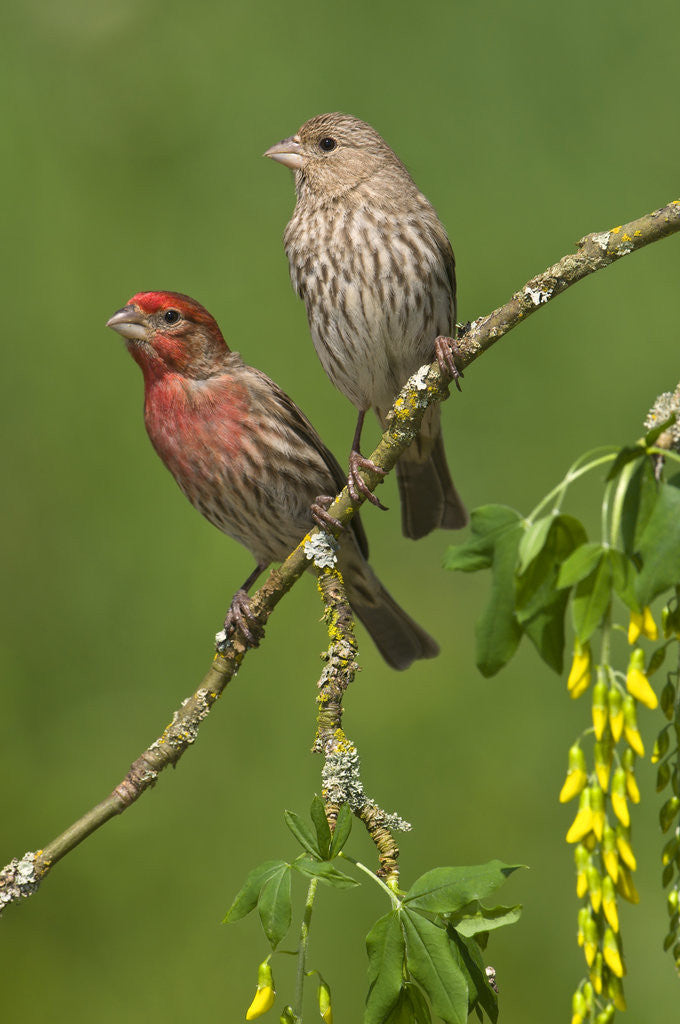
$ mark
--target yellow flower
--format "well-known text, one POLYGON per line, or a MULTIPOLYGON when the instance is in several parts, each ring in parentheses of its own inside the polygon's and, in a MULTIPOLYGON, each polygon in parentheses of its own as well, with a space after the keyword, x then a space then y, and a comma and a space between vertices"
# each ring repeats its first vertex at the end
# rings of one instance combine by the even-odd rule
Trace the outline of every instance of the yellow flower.
POLYGON ((563 803, 567 802, 580 793, 583 789, 587 781, 585 757, 582 750, 578 744, 574 744, 569 750, 568 759, 568 769, 565 781, 559 795, 559 800, 563 803))
POLYGON ((644 671, 644 653, 641 648, 637 648, 631 653, 626 679, 626 685, 629 693, 636 699, 653 711, 658 705, 658 698, 650 684, 644 671))
POLYGON ((578 842, 585 838, 592 831, 593 823, 593 816, 590 804, 590 791, 588 787, 581 792, 578 812, 567 833, 566 838, 567 843, 578 842))
POLYGON ((595 865, 590 864, 586 870, 586 875, 588 886, 589 896, 592 907, 595 913, 599 913, 602 901, 602 879, 595 865))
POLYGON ((605 928, 603 940, 603 956, 606 964, 617 978, 623 977, 625 973, 625 969, 616 937, 612 928, 605 928))
POLYGON ((588 891, 588 886, 586 872, 587 868, 590 863, 590 857, 588 852, 584 845, 580 843, 575 847, 574 856, 577 872, 576 892, 579 899, 582 899, 588 891))
POLYGON ((597 952, 593 957, 593 962, 589 964, 590 968, 589 976, 595 992, 598 996, 602 993, 603 985, 602 977, 603 961, 602 952, 597 952))
POLYGON ((592 829, 598 841, 602 840, 604 826, 605 822, 604 795, 602 789, 597 786, 592 786, 590 792, 590 804, 592 816, 592 829))
POLYGON ((268 1012, 273 1006, 275 999, 275 992, 271 967, 268 958, 258 966, 258 980, 256 992, 252 1002, 246 1013, 246 1020, 248 1021, 256 1019, 268 1012))
POLYGON ((578 639, 575 642, 574 655, 567 683, 568 691, 573 699, 580 697, 587 689, 591 680, 591 655, 589 643, 582 645, 578 639))
POLYGON ((641 635, 642 635, 655 642, 658 638, 658 629, 649 607, 646 605, 641 613, 633 611, 631 613, 628 631, 628 641, 630 645, 635 644, 641 635))

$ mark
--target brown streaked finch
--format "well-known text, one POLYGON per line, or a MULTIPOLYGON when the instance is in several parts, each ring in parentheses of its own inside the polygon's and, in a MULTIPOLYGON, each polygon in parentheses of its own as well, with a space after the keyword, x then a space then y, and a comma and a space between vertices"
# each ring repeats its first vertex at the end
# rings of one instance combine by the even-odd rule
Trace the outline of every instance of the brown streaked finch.
MULTIPOLYGON (((358 473, 361 468, 379 469, 360 455, 360 440, 365 413, 373 407, 384 430, 387 414, 399 390, 420 366, 437 358, 443 371, 457 383, 460 374, 455 365, 456 291, 454 254, 444 228, 431 204, 416 186, 403 164, 374 128, 352 116, 331 112, 306 121, 295 135, 269 148, 264 155, 294 170, 297 204, 283 236, 293 287, 305 304, 314 346, 328 377, 359 411, 350 459, 348 484, 353 497, 366 490, 358 473)), ((395 466, 402 505, 403 534, 416 539, 437 528, 460 528, 468 518, 448 470, 441 432, 439 406, 431 406, 425 416, 419 436, 395 466)), ((366 494, 377 505, 376 495, 366 494)))
MULTIPOLYGON (((180 293, 156 291, 137 294, 106 323, 125 338, 128 349, 143 372, 145 425, 153 446, 187 498, 213 525, 245 546, 253 555, 257 566, 236 594, 224 624, 227 632, 237 623, 252 644, 259 638, 250 628, 248 589, 271 562, 284 560, 315 522, 323 527, 326 513, 316 497, 338 493, 345 483, 341 469, 308 420, 286 394, 262 372, 245 364, 238 353, 230 351, 214 318, 196 301, 180 293)), ((393 668, 404 669, 417 659, 433 657, 439 652, 436 642, 395 603, 367 563, 367 541, 357 514, 340 537, 338 559, 352 609, 367 628, 383 657, 393 668)))

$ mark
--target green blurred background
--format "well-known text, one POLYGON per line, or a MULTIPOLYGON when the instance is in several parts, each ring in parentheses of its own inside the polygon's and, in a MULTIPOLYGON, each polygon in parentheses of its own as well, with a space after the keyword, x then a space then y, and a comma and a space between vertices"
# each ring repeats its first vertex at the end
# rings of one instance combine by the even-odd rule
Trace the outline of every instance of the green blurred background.
MULTIPOLYGON (((338 108, 372 121, 402 158, 447 225, 457 255, 461 319, 489 311, 592 230, 602 230, 658 207, 679 195, 677 4, 423 2, 176 3, 171 0, 10 0, 3 12, 4 333, 2 418, 5 453, 2 547, 2 862, 43 845, 111 790, 209 666, 212 638, 232 592, 251 569, 250 556, 196 515, 152 451, 142 426, 142 376, 104 321, 138 289, 176 289, 195 295, 218 318, 230 343, 295 397, 344 463, 355 413, 327 381, 311 347, 303 307, 291 291, 280 237, 293 206, 292 176, 260 155, 311 115, 338 108)), ((155 790, 59 864, 36 898, 6 914, 1 931, 3 1020, 73 1022, 239 1021, 250 1000, 265 944, 254 919, 229 928, 219 923, 247 869, 265 859, 296 854, 281 817, 284 807, 305 813, 319 782, 320 760, 310 754, 323 632, 314 582, 305 578, 273 616, 267 635, 202 729, 199 742, 155 790)), ((398 675, 387 668, 361 633, 363 670, 346 701, 346 727, 362 753, 365 785, 374 797, 415 824, 401 844, 404 882, 436 864, 479 863, 496 856, 531 866, 508 882, 501 900, 525 904, 524 918, 492 941, 504 1024, 569 1020, 571 991, 581 974, 571 850, 562 841, 573 812, 557 804, 568 748, 587 713, 528 648, 497 679, 483 680, 474 666, 474 622, 484 603, 488 578, 445 574, 439 566, 450 537, 439 534, 415 544, 401 539, 394 480, 381 493, 391 512, 365 512, 374 566, 392 591, 441 640, 441 658, 398 675)), ((678 383, 680 239, 673 237, 582 283, 501 343, 466 374, 465 387, 444 408, 445 434, 457 482, 470 508, 494 500, 528 511, 580 451, 598 444, 632 441, 655 394, 678 383)), ((657 796, 634 811, 641 906, 623 909, 630 1021, 669 1021, 678 1003, 677 979, 660 946, 667 919, 659 886, 657 796)), ((386 902, 366 885, 361 894, 320 893, 310 957, 333 985, 336 1022, 359 1022, 365 989, 364 934, 386 902)), ((292 960, 277 958, 278 990, 290 999, 292 960)), ((352 852, 370 860, 373 854, 357 827, 352 852)), ((598 525, 584 489, 574 508, 598 525)), ((642 732, 650 743, 656 723, 644 712, 642 732)))

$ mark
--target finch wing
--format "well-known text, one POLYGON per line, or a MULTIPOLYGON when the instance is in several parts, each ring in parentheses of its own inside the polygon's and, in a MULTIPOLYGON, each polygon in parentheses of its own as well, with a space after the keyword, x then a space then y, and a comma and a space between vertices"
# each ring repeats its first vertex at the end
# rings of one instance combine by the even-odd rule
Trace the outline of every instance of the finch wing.
MULTIPOLYGON (((253 371, 268 385, 273 399, 281 408, 281 417, 292 431, 307 445, 313 448, 327 468, 335 487, 335 493, 339 493, 347 485, 347 477, 332 453, 324 444, 312 424, 288 395, 264 374, 259 371, 253 371)), ((358 511, 352 518, 349 524, 353 532, 359 548, 364 557, 368 559, 368 542, 358 511)))

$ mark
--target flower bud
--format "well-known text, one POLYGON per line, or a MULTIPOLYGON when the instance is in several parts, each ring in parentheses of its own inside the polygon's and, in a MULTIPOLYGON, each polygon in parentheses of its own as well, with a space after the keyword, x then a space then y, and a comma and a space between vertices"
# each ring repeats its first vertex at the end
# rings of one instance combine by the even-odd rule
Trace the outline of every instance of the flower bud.
POLYGON ((638 729, 635 706, 635 702, 633 696, 629 695, 623 699, 623 708, 624 730, 627 742, 640 757, 644 757, 644 746, 638 729))
MULTIPOLYGON (((589 968, 593 965, 597 956, 598 944, 598 931, 596 923, 589 913, 587 918, 584 922, 583 928, 584 936, 584 955, 589 968)), ((597 986, 591 975, 591 980, 597 992, 597 986)))
POLYGON ((559 800, 563 803, 567 802, 580 793, 583 789, 587 781, 586 764, 584 754, 579 744, 577 743, 570 748, 568 755, 568 769, 565 781, 559 795, 559 800))
POLYGON ((646 676, 644 669, 644 653, 641 648, 637 648, 631 653, 626 679, 626 685, 629 693, 636 699, 650 709, 655 709, 658 705, 658 699, 646 676))
POLYGON ((604 679, 602 672, 598 668, 598 680, 593 688, 592 717, 595 736, 598 741, 602 739, 605 730, 607 726, 608 716, 608 687, 604 679))
POLYGON ((318 992, 318 997, 319 1013, 325 1024, 332 1024, 332 1017, 331 996, 330 989, 324 981, 320 981, 318 992))
POLYGON ((623 867, 620 872, 616 885, 616 889, 622 897, 632 904, 639 904, 639 895, 636 888, 631 874, 627 867, 623 867))
POLYGON ((630 841, 630 829, 617 822, 616 829, 616 839, 618 852, 621 859, 628 869, 633 871, 637 869, 637 865, 630 841))
POLYGON ((614 884, 608 874, 602 880, 602 906, 606 919, 615 933, 619 932, 619 922, 618 911, 615 893, 614 884))
POLYGON ((581 792, 578 812, 567 833, 566 840, 569 843, 582 841, 592 830, 593 824, 593 816, 590 804, 590 789, 586 788, 581 792))
POLYGON ((614 1017, 615 1013, 615 1008, 613 1004, 608 1004, 595 1018, 595 1024, 610 1024, 614 1017))
POLYGON ((667 895, 667 909, 669 916, 677 913, 680 906, 680 895, 677 889, 673 888, 667 895))
POLYGON ((586 872, 587 868, 590 863, 590 856, 587 850, 583 844, 580 843, 575 847, 574 856, 577 872, 577 878, 576 889, 578 898, 582 899, 588 891, 588 886, 586 872))
POLYGON ((603 956, 606 964, 614 975, 618 978, 624 977, 625 969, 616 935, 611 927, 607 927, 604 932, 603 941, 603 956))
POLYGON ((606 792, 608 788, 613 756, 613 746, 610 735, 608 732, 601 741, 596 741, 594 745, 594 755, 595 771, 602 790, 606 792))
POLYGON ((613 776, 610 795, 612 807, 617 817, 622 824, 627 827, 630 823, 630 816, 626 798, 626 775, 625 770, 621 765, 615 769, 613 776))
POLYGON ((614 740, 616 743, 620 739, 624 726, 623 699, 621 694, 617 687, 611 687, 608 692, 609 726, 614 740))
POLYGON ((602 849, 602 857, 605 868, 609 876, 614 883, 618 880, 619 862, 616 843, 616 834, 609 824, 606 824, 603 832, 602 849))
POLYGON ((619 978, 614 974, 608 978, 607 987, 608 994, 615 1008, 622 1012, 627 1009, 625 998, 623 992, 623 987, 619 978))
POLYGON ((624 768, 625 774, 627 795, 633 803, 640 803, 640 793, 634 773, 634 768, 636 757, 634 751, 630 748, 626 748, 622 757, 622 764, 624 768))
POLYGON ((583 995, 580 991, 576 991, 572 998, 572 1013, 571 1024, 583 1024, 588 1011, 586 1001, 583 995))
POLYGON ((669 783, 671 775, 671 768, 669 762, 661 763, 657 771, 656 784, 656 791, 661 792, 669 783))
POLYGON ((680 849, 680 838, 677 834, 665 844, 662 853, 662 864, 665 866, 671 863, 675 860, 676 855, 680 849))
POLYGON ((602 901, 602 879, 595 865, 591 863, 587 866, 586 873, 590 901, 595 914, 599 913, 602 901))
POLYGON ((587 690, 591 680, 591 658, 590 647, 588 643, 583 644, 577 639, 575 643, 573 660, 567 682, 568 691, 573 700, 579 697, 587 690))
POLYGON ((597 995, 601 995, 603 988, 603 960, 602 953, 598 951, 594 956, 592 964, 590 968, 589 976, 594 990, 597 995))
POLYGON ((273 1006, 275 999, 275 992, 271 967, 268 958, 260 964, 258 970, 258 978, 256 992, 252 1002, 246 1013, 246 1021, 254 1020, 268 1012, 273 1006))

